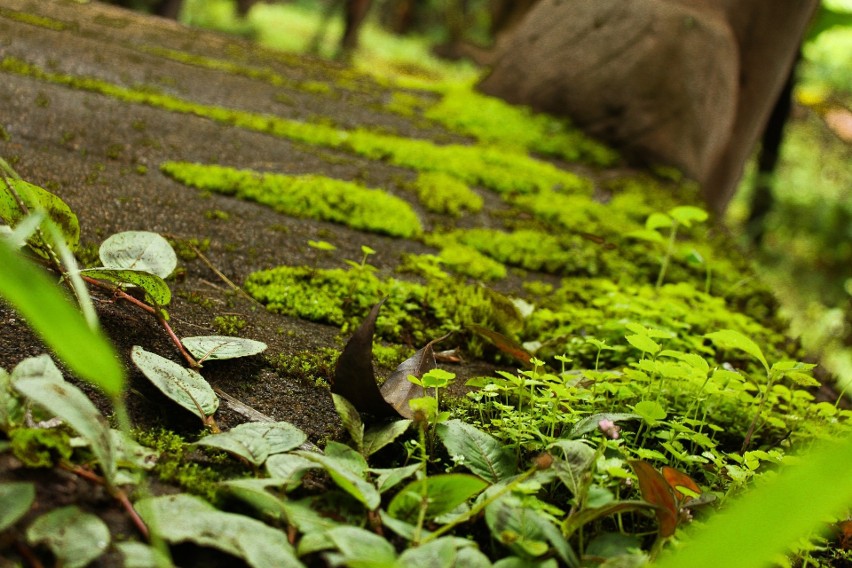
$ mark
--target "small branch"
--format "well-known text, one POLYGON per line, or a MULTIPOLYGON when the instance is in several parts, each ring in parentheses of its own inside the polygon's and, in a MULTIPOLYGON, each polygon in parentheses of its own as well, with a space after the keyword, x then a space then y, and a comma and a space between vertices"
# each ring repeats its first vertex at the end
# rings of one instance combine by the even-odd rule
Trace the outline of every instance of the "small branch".
POLYGON ((141 301, 127 293, 118 286, 112 285, 84 275, 83 280, 94 286, 110 291, 118 298, 124 300, 149 313, 155 316, 159 322, 164 328, 174 344, 191 368, 197 369, 201 366, 198 363, 186 350, 180 340, 176 335, 171 327, 163 316, 160 310, 141 301))
POLYGON ((148 541, 150 534, 148 528, 135 510, 132 504, 123 490, 109 486, 104 478, 85 468, 71 464, 59 463, 60 467, 95 484, 107 487, 112 497, 116 499, 126 511, 135 527, 144 538, 148 541))

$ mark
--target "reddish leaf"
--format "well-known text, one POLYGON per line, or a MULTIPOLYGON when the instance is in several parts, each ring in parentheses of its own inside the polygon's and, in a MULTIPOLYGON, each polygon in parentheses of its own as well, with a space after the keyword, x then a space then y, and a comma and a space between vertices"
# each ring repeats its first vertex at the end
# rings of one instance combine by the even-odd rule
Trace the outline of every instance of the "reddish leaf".
POLYGON ((476 324, 470 324, 469 327, 472 331, 484 338, 494 345, 502 352, 513 357, 527 366, 530 366, 533 355, 528 352, 524 347, 501 333, 491 330, 476 324))
POLYGON ((666 537, 673 535, 677 527, 679 519, 679 509, 673 491, 665 477, 652 466, 646 462, 639 460, 630 460, 629 463, 637 476, 642 497, 647 502, 654 505, 659 526, 659 536, 666 537))
POLYGON ((425 396, 424 389, 408 380, 409 374, 419 378, 424 374, 437 366, 433 350, 434 341, 428 344, 398 366, 381 387, 381 393, 384 399, 388 403, 402 416, 410 419, 414 417, 408 403, 411 399, 425 396))
POLYGON ((709 493, 704 493, 700 487, 691 477, 680 471, 668 466, 663 466, 662 470, 662 474, 674 493, 677 502, 680 507, 693 507, 711 502, 715 500, 716 496, 709 493), (695 496, 685 494, 680 490, 684 488, 697 495, 695 496))
POLYGON ((367 317, 358 329, 352 335, 338 359, 331 383, 331 391, 346 398, 359 412, 379 417, 393 417, 399 414, 383 397, 376 382, 372 361, 372 345, 376 320, 384 299, 373 307, 367 317))
POLYGON ((685 488, 694 493, 700 495, 702 490, 692 478, 676 469, 669 466, 663 466, 662 471, 662 475, 673 491, 676 498, 679 503, 684 503, 686 500, 694 498, 691 495, 684 494, 678 487, 685 488))

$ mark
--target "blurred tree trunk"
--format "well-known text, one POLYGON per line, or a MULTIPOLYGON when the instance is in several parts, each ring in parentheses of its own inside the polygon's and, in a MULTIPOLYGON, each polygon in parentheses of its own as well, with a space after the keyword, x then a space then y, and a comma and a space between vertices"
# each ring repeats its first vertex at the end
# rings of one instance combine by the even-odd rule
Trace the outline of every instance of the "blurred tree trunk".
POLYGON ((348 57, 357 48, 360 29, 369 11, 371 4, 371 0, 346 0, 344 19, 345 20, 344 31, 341 41, 340 50, 342 57, 348 57))
POLYGON ((479 86, 483 92, 554 114, 568 116, 593 135, 613 143, 628 156, 643 162, 674 165, 701 183, 707 204, 718 213, 724 210, 732 196, 745 163, 760 136, 789 75, 801 40, 819 0, 646 0, 642 2, 615 0, 540 0, 500 48, 492 72, 479 86))

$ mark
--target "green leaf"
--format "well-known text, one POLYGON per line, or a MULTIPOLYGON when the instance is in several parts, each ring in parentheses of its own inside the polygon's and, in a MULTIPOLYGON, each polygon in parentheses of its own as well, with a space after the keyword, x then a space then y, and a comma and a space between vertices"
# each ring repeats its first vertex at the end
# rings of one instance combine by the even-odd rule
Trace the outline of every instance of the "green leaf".
POLYGON ((451 456, 461 456, 463 460, 462 465, 477 475, 493 483, 503 480, 517 473, 515 458, 503 444, 491 436, 459 420, 450 420, 437 426, 436 431, 451 456))
POLYGON ((663 238, 657 231, 649 229, 644 229, 642 230, 636 230, 628 232, 625 236, 631 238, 653 242, 662 244, 666 241, 663 238))
POLYGON ((388 507, 388 513, 395 518, 411 523, 416 523, 424 499, 426 504, 426 519, 433 519, 450 512, 463 503, 486 488, 489 484, 480 478, 467 474, 450 473, 431 476, 411 482, 394 497, 388 507))
POLYGON ((650 426, 655 426, 659 421, 663 420, 668 416, 666 411, 657 401, 641 401, 634 406, 634 412, 638 415, 650 426))
POLYGON ((169 398, 178 404, 204 420, 215 413, 219 404, 219 400, 209 383, 198 373, 153 353, 146 351, 141 346, 134 346, 131 352, 131 360, 154 385, 169 398))
POLYGON ((673 224, 673 220, 670 216, 663 213, 655 212, 650 215, 646 220, 645 226, 646 230, 656 231, 657 229, 664 228, 670 228, 673 224))
POLYGON ((57 382, 65 382, 61 372, 50 356, 46 354, 39 355, 39 356, 26 358, 16 365, 11 374, 11 380, 16 381, 22 379, 35 378, 49 380, 57 382))
POLYGON ((363 451, 364 455, 369 456, 391 443, 408 430, 413 421, 405 419, 399 420, 383 425, 371 427, 364 435, 363 444, 363 451))
POLYGON ((579 497, 583 486, 583 476, 590 469, 595 456, 595 451, 586 444, 577 440, 560 440, 548 446, 552 454, 554 448, 560 450, 561 456, 557 456, 553 466, 558 478, 565 484, 575 497, 579 497))
POLYGON ((345 565, 350 568, 397 568, 395 549, 388 541, 372 532, 360 528, 348 526, 341 526, 329 530, 327 534, 336 547, 340 551, 340 555, 335 555, 334 558, 339 558, 340 562, 333 562, 332 565, 345 565))
POLYGON ((154 568, 169 567, 173 566, 165 555, 158 550, 148 545, 138 542, 129 541, 125 542, 114 543, 114 547, 122 554, 124 568, 154 568))
POLYGON ((177 265, 177 258, 173 249, 166 239, 156 233, 144 231, 127 231, 112 235, 101 244, 99 251, 99 256, 104 267, 110 269, 142 271, 150 273, 165 279, 173 272, 177 265))
MULTIPOLYGON (((60 231, 66 244, 72 251, 77 249, 79 242, 80 229, 77 217, 66 203, 58 197, 42 188, 19 179, 4 178, 11 185, 12 189, 26 206, 30 214, 43 210, 60 231)), ((27 215, 20 207, 12 191, 11 192, 4 181, 0 186, 0 218, 4 219, 12 228, 16 227, 27 215)), ((47 251, 50 245, 41 237, 48 232, 46 223, 42 222, 43 233, 34 233, 27 242, 33 251, 44 258, 49 258, 47 251)))
POLYGON ((35 488, 34 484, 27 482, 6 482, 0 484, 0 503, 4 504, 0 510, 0 532, 4 531, 13 525, 27 513, 35 499, 35 488))
POLYGON ((219 483, 228 490, 230 494, 251 506, 265 519, 282 520, 285 514, 281 499, 269 492, 266 488, 279 486, 283 484, 283 480, 266 478, 262 479, 245 478, 247 479, 233 479, 219 483))
POLYGON ((659 557, 655 566, 662 568, 676 568, 687 566, 691 568, 744 567, 768 565, 773 556, 788 551, 790 545, 825 527, 826 519, 845 514, 852 499, 852 437, 847 434, 841 439, 819 443, 798 459, 795 465, 787 465, 775 472, 777 474, 736 499, 726 500, 725 509, 706 521, 684 546, 659 557))
POLYGON ((304 451, 297 451, 295 453, 323 467, 335 483, 343 490, 362 503, 370 510, 378 508, 381 498, 377 489, 363 478, 351 470, 351 466, 343 460, 320 454, 304 451))
POLYGON ((407 549, 399 556, 398 567, 413 566, 435 568, 452 568, 457 567, 471 568, 484 566, 490 568, 491 564, 485 556, 473 547, 473 542, 464 539, 449 536, 440 538, 417 547, 407 549), (476 554, 466 554, 460 558, 460 552, 468 550, 476 554))
POLYGON ((288 491, 294 489, 298 486, 303 475, 308 469, 317 468, 321 468, 321 465, 298 455, 286 453, 273 455, 266 460, 265 465, 267 471, 271 477, 284 481, 288 491))
POLYGON ((752 340, 738 331, 728 329, 710 333, 704 335, 722 349, 738 349, 743 351, 756 358, 763 365, 767 372, 769 372, 769 366, 759 346, 752 340))
POLYGON ((124 371, 111 345, 101 332, 90 329, 84 319, 47 276, 11 250, 5 242, 0 241, 0 295, 13 306, 60 359, 79 377, 102 389, 111 398, 121 393, 124 381, 124 371))
POLYGON ((255 568, 279 567, 286 568, 303 566, 280 530, 272 528, 261 522, 243 515, 221 512, 200 498, 184 494, 143 499, 135 504, 136 510, 146 523, 164 540, 172 544, 192 542, 200 546, 214 548, 242 559, 249 565, 255 568))
POLYGON ((32 523, 26 532, 28 542, 32 545, 46 544, 56 558, 59 565, 69 568, 82 568, 103 554, 110 542, 110 532, 106 524, 95 515, 83 511, 74 505, 53 510, 41 516, 32 523))
POLYGON ((105 478, 112 484, 116 471, 115 455, 110 430, 106 420, 82 390, 69 383, 40 378, 23 378, 13 382, 14 388, 62 420, 88 442, 92 451, 97 458, 105 478))
POLYGON ((415 463, 406 466, 395 468, 372 468, 368 471, 377 475, 375 483, 381 493, 384 493, 398 484, 405 479, 413 475, 422 468, 422 463, 415 463))
POLYGON ((676 221, 680 224, 686 227, 691 227, 693 222, 705 222, 708 218, 708 213, 700 208, 692 206, 678 206, 668 211, 668 214, 676 221))
POLYGON ((546 554, 552 546, 565 565, 573 568, 579 566, 579 561, 574 552, 557 527, 552 524, 544 515, 531 506, 523 504, 516 496, 507 495, 488 505, 485 510, 485 518, 493 537, 516 553, 533 558, 546 554))
POLYGON ((648 353, 654 355, 661 350, 661 346, 649 337, 644 335, 634 334, 632 335, 628 335, 624 338, 634 347, 645 353, 648 353))
POLYGON ((169 305, 171 298, 171 291, 168 285, 161 277, 146 271, 127 269, 95 268, 80 270, 79 275, 113 283, 122 286, 136 286, 144 291, 146 300, 149 304, 160 307, 169 305))
POLYGON ((261 466, 270 455, 286 452, 300 446, 307 438, 306 434, 291 424, 286 422, 270 423, 266 422, 243 423, 226 432, 206 436, 200 439, 196 444, 220 449, 244 459, 255 466, 261 466))
POLYGON ((352 439, 358 452, 363 452, 364 440, 364 425, 360 417, 358 410, 343 396, 336 393, 332 393, 332 397, 334 405, 344 427, 347 431, 352 439))
POLYGON ((261 353, 267 349, 267 345, 262 342, 239 337, 223 336, 194 336, 180 339, 185 348, 200 362, 210 360, 223 360, 251 356, 261 353))

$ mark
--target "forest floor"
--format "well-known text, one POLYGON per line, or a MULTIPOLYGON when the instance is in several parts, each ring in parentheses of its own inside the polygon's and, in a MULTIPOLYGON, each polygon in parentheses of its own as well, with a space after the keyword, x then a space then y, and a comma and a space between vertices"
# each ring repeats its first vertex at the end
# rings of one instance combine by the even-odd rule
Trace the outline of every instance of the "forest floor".
MULTIPOLYGON (((475 187, 485 207, 458 217, 428 210, 411 189, 418 175, 380 152, 370 158, 331 143, 319 145, 271 134, 270 129, 246 127, 235 113, 217 119, 215 109, 226 109, 254 117, 274 117, 343 130, 364 129, 385 135, 444 144, 472 144, 476 140, 414 113, 392 112, 395 103, 434 99, 434 93, 393 88, 363 74, 329 62, 264 50, 249 42, 93 3, 4 0, 0 9, 0 106, 0 153, 25 180, 54 192, 78 215, 81 231, 80 259, 97 265, 97 247, 105 238, 123 230, 155 231, 171 239, 180 256, 178 271, 168 280, 174 297, 168 308, 173 328, 179 336, 234 333, 268 344, 265 356, 207 365, 203 373, 208 382, 264 415, 297 425, 315 444, 345 436, 325 383, 333 372, 333 359, 316 354, 340 351, 347 337, 341 327, 271 312, 232 288, 218 273, 241 285, 253 272, 283 265, 326 269, 347 267, 346 261, 363 262, 365 246, 375 253, 366 260, 383 276, 393 276, 405 255, 438 254, 439 250, 420 239, 394 237, 352 228, 340 223, 281 214, 261 204, 184 186, 159 170, 164 162, 196 162, 293 175, 316 174, 380 189, 408 203, 422 222, 424 233, 467 228, 510 229, 531 216, 491 191, 475 187), (321 361, 326 366, 306 372, 303 366, 321 361)), ((128 403, 132 424, 143 431, 161 427, 194 434, 202 429, 196 418, 169 401, 130 363, 130 349, 137 345, 181 363, 181 357, 155 318, 107 295, 94 293, 102 325, 123 358, 129 376, 128 403)), ((16 312, 0 303, 0 368, 8 369, 47 350, 16 312)), ((615 161, 606 166, 548 158, 541 161, 588 180, 600 202, 610 199, 614 180, 639 178, 640 173, 615 161)), ((469 354, 452 338, 444 348, 461 347, 462 360, 449 366, 463 380, 514 367, 505 357, 486 360, 469 354)), ((505 277, 489 285, 502 294, 521 294, 532 272, 511 268, 505 277)), ((98 500, 99 495, 80 496, 86 484, 69 477, 53 505, 98 500)), ((246 416, 224 403, 215 418, 223 431, 247 420, 246 416)), ((0 462, 0 481, 15 477, 16 463, 6 454, 0 462)), ((559 285, 558 275, 535 273, 535 280, 545 285, 559 285)), ((423 346, 410 338, 404 346, 408 354, 423 346)), ((106 402, 91 387, 86 391, 106 408, 106 402)), ((396 365, 387 361, 378 374, 385 375, 396 365)), ((596 234, 581 237, 598 242, 596 234)))

